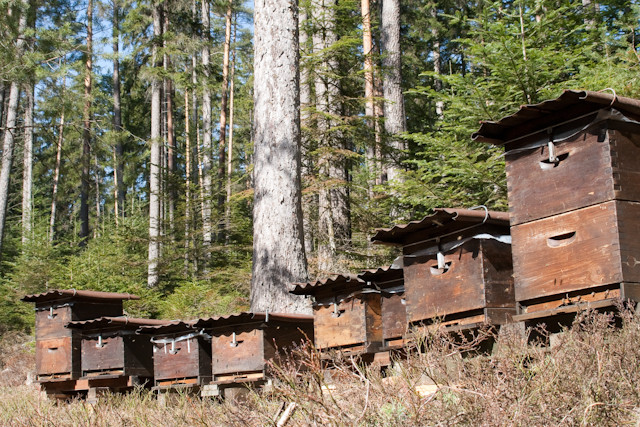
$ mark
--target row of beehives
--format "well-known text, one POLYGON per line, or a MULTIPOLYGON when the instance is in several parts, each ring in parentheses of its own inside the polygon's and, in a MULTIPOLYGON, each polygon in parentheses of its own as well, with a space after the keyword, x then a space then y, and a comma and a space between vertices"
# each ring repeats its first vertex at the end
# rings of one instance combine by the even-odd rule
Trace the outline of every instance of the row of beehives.
MULTIPOLYGON (((533 106, 525 106, 518 112, 495 123, 484 123, 474 139, 506 146, 507 179, 510 214, 491 212, 484 209, 441 209, 419 221, 378 231, 373 241, 402 247, 403 254, 392 267, 364 272, 357 276, 342 275, 310 283, 297 284, 293 292, 314 297, 315 345, 322 350, 334 348, 363 353, 379 353, 401 346, 408 328, 439 318, 446 326, 470 328, 482 323, 500 324, 513 320, 531 321, 578 311, 585 303, 597 308, 613 306, 620 298, 640 300, 640 179, 640 101, 601 93, 567 91, 557 99, 533 106)), ((228 351, 218 359, 212 353, 212 368, 226 363, 228 370, 212 374, 212 382, 233 382, 264 377, 264 371, 248 369, 250 356, 230 350, 244 351, 252 340, 235 336, 229 319, 248 321, 249 313, 222 319, 226 333, 219 347, 228 351)), ((149 330, 156 334, 154 346, 159 356, 184 354, 181 344, 192 345, 184 336, 201 333, 216 337, 203 328, 183 334, 175 331, 161 338, 162 325, 152 325, 149 330)), ((170 377, 155 376, 156 386, 170 386, 184 377, 176 365, 170 377)), ((82 370, 82 378, 104 377, 107 367, 82 370)), ((85 328, 85 336, 95 322, 76 322, 75 328, 85 328)), ((91 350, 100 348, 102 341, 92 344, 91 350)), ((262 352, 268 347, 262 337, 262 352)), ((94 331, 94 339, 103 339, 94 331)))

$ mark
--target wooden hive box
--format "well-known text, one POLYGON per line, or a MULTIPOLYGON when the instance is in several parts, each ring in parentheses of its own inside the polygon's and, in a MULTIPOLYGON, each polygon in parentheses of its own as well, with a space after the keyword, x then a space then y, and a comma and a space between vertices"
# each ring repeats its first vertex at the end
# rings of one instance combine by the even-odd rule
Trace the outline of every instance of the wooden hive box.
POLYGON ((194 323, 194 327, 198 330, 205 330, 211 337, 211 362, 212 384, 223 385, 223 384, 261 382, 267 379, 267 365, 270 360, 293 346, 298 345, 307 340, 313 340, 313 317, 305 315, 273 313, 255 313, 245 312, 237 314, 200 320, 194 323))
POLYGON ((207 384, 212 380, 212 372, 211 337, 203 331, 194 329, 193 322, 173 322, 167 325, 153 326, 144 326, 136 332, 141 335, 150 336, 153 347, 154 381, 155 387, 196 386, 207 384))
POLYGON ((640 247, 636 242, 639 230, 640 172, 640 101, 608 94, 583 91, 565 91, 559 98, 536 105, 524 106, 516 113, 497 122, 484 123, 474 139, 505 146, 506 153, 508 192, 512 224, 515 294, 519 309, 518 321, 546 317, 559 313, 578 310, 584 302, 593 307, 610 306, 619 298, 640 300, 640 267, 634 261, 640 258, 640 247))
POLYGON ((123 314, 123 300, 129 300, 140 299, 136 296, 124 293, 115 293, 79 290, 51 290, 43 293, 24 296, 22 301, 35 303, 36 317, 35 325, 36 347, 36 372, 38 381, 60 381, 73 380, 79 378, 81 374, 81 337, 78 331, 65 328, 66 324, 72 321, 86 320, 104 316, 118 316, 123 314))
POLYGON ((403 263, 407 319, 410 324, 429 323, 436 319, 446 326, 470 328, 485 324, 499 325, 509 321, 515 310, 508 214, 481 210, 449 209, 436 209, 434 214, 421 220, 387 229, 378 230, 372 241, 379 243, 401 246, 403 250, 402 265, 403 263))
POLYGON ((315 346, 319 351, 336 350, 364 354, 377 352, 382 347, 382 332, 381 299, 379 292, 372 292, 366 286, 366 282, 353 275, 338 275, 314 282, 298 283, 292 293, 300 295, 309 295, 314 297, 313 310, 314 316, 315 346))
POLYGON ((382 351, 391 350, 403 347, 405 343, 405 338, 408 327, 406 308, 403 268, 390 267, 367 270, 357 276, 366 283, 367 288, 377 290, 380 292, 382 336, 382 351))
POLYGON ((80 331, 82 336, 81 343, 81 378, 88 379, 104 378, 133 377, 149 379, 153 379, 153 347, 149 336, 136 335, 136 330, 143 326, 168 324, 168 321, 132 318, 121 316, 119 317, 105 317, 89 320, 68 322, 67 328, 80 331))

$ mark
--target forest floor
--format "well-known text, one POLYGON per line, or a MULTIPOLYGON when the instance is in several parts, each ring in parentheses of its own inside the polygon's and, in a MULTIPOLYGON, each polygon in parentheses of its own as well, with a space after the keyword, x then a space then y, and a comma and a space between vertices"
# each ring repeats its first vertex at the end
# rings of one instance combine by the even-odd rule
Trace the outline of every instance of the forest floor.
POLYGON ((615 322, 611 315, 588 313, 581 314, 573 325, 554 337, 552 346, 527 343, 526 337, 514 330, 503 331, 497 337, 486 331, 470 341, 457 337, 452 338, 436 330, 418 339, 421 344, 387 370, 361 366, 350 359, 338 360, 334 370, 325 371, 318 353, 307 347, 294 350, 298 363, 284 361, 272 367, 275 380, 269 391, 260 393, 248 392, 242 400, 222 403, 216 400, 177 395, 164 405, 146 390, 140 389, 125 395, 106 394, 93 406, 80 400, 57 402, 46 397, 34 383, 27 386, 35 368, 32 338, 18 335, 6 336, 0 340, 0 425, 149 426, 233 425, 242 426, 275 425, 284 420, 287 406, 294 410, 286 425, 374 425, 387 426, 434 425, 640 425, 640 318, 631 311, 623 311, 615 322), (483 353, 473 349, 483 339, 496 339, 492 351, 483 353))

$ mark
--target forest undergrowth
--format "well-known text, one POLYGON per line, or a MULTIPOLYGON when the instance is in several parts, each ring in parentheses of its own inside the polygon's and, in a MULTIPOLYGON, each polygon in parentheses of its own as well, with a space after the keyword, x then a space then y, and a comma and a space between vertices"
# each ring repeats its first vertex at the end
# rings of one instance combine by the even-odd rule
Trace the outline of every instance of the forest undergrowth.
MULTIPOLYGON (((127 395, 104 395, 94 406, 79 400, 59 403, 48 398, 33 384, 26 384, 33 375, 35 364, 32 341, 26 336, 4 336, 0 347, 0 425, 35 426, 45 425, 138 426, 170 425, 175 426, 208 425, 277 425, 280 420, 291 426, 324 425, 378 425, 383 426, 433 425, 638 425, 640 418, 640 317, 631 310, 621 309, 619 316, 590 312, 580 313, 573 325, 554 337, 551 347, 540 342, 528 343, 525 335, 514 328, 496 334, 488 330, 480 332, 473 337, 449 336, 436 328, 417 338, 405 358, 397 359, 391 368, 383 372, 377 367, 363 366, 349 357, 336 360, 334 369, 326 370, 319 353, 305 345, 294 350, 295 362, 291 358, 273 364, 272 369, 275 379, 270 390, 260 393, 248 392, 240 401, 223 402, 177 394, 163 406, 149 391, 140 388, 127 395), (290 418, 283 416, 287 407, 295 408, 290 418), (492 351, 478 351, 482 347, 492 351), (495 340, 492 346, 486 343, 495 340)), ((534 331, 544 341, 548 336, 542 327, 534 331)))

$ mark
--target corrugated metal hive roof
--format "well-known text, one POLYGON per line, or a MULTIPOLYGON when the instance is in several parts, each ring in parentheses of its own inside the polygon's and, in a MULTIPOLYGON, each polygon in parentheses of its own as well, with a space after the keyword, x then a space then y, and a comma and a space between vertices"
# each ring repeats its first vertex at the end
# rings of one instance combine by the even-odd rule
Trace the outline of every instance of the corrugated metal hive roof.
POLYGON ((118 293, 83 290, 68 289, 66 290, 50 290, 42 293, 27 295, 22 298, 22 301, 29 302, 45 302, 45 301, 71 298, 99 300, 140 300, 138 296, 126 293, 118 293))

